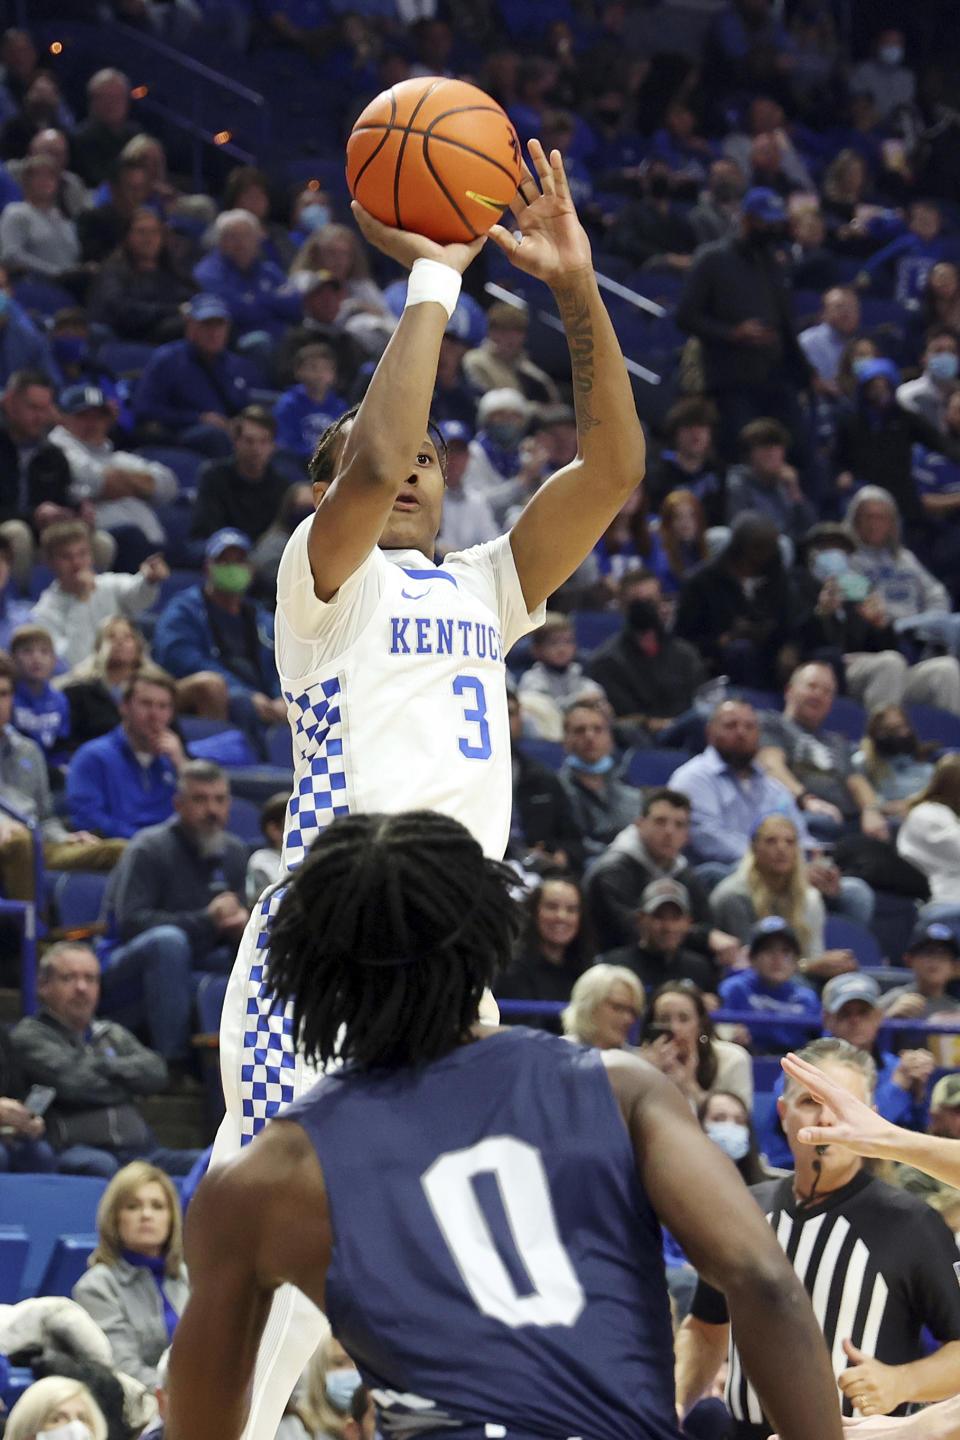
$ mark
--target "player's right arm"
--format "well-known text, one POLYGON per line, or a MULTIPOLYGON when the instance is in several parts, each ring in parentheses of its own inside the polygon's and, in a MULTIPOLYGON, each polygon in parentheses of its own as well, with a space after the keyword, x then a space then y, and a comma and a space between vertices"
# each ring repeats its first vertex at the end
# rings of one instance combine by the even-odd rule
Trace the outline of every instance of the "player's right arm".
MULTIPOLYGON (((441 302, 429 300, 406 307, 375 371, 355 419, 348 429, 335 476, 320 500, 309 535, 308 549, 316 596, 327 602, 376 546, 404 480, 415 471, 427 429, 442 337, 449 318, 441 302)), ((435 260, 462 275, 485 241, 441 246, 425 237, 382 225, 353 202, 353 213, 366 239, 408 268, 421 258, 435 260)))
POLYGON ((783 1440, 841 1440, 842 1431, 836 1385, 827 1349, 806 1293, 764 1217, 731 1162, 702 1132, 676 1087, 644 1062, 616 1051, 605 1054, 610 1080, 633 1143, 640 1180, 655 1210, 705 1280, 724 1293, 735 1339, 747 1374, 783 1440), (798 1366, 796 1356, 804 1355, 804 1366, 798 1366))
POLYGON ((273 1122, 238 1158, 210 1171, 198 1188, 187 1215, 185 1236, 191 1295, 178 1325, 171 1352, 168 1389, 169 1415, 165 1428, 165 1440, 239 1440, 245 1423, 256 1357, 275 1289, 285 1282, 294 1283, 321 1307, 332 1244, 325 1187, 316 1152, 298 1124, 273 1122))
POLYGON ((911 1165, 945 1184, 960 1188, 960 1144, 955 1140, 906 1130, 881 1117, 875 1109, 866 1105, 834 1083, 820 1070, 791 1053, 780 1061, 784 1071, 805 1086, 827 1111, 819 1126, 803 1128, 799 1137, 804 1144, 840 1143, 862 1156, 903 1162, 911 1165))

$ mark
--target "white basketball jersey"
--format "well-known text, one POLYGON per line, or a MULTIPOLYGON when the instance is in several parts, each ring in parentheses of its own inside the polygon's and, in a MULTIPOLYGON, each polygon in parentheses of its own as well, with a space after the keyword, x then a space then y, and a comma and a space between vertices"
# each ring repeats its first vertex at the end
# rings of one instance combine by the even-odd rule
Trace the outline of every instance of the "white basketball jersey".
POLYGON ((278 574, 276 657, 293 734, 295 784, 285 825, 284 864, 297 865, 317 835, 332 819, 350 813, 431 808, 456 818, 472 832, 489 856, 501 859, 509 837, 512 783, 504 656, 517 639, 542 622, 543 610, 527 614, 508 536, 446 558, 439 568, 417 551, 373 551, 328 603, 316 599, 307 548, 309 518, 291 535, 278 574))

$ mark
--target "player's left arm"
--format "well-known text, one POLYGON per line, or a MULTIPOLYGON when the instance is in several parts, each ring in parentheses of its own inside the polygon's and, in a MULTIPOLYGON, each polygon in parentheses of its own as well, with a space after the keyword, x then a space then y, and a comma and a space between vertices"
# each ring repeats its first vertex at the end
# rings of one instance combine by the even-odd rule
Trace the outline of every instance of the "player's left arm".
POLYGON ((529 502, 510 532, 511 546, 526 605, 532 610, 566 581, 591 550, 645 474, 645 442, 619 343, 599 292, 588 239, 577 217, 559 152, 553 151, 548 159, 537 141, 529 142, 538 179, 526 169, 512 207, 514 230, 495 225, 490 236, 519 268, 547 283, 555 297, 566 334, 571 358, 578 441, 577 459, 550 477, 529 502))
POLYGON ((323 1177, 313 1148, 300 1126, 281 1121, 270 1125, 240 1157, 211 1171, 201 1183, 187 1213, 185 1240, 191 1294, 176 1330, 171 1353, 168 1389, 169 1416, 165 1429, 166 1440, 239 1440, 245 1424, 256 1356, 275 1290, 286 1281, 293 1282, 322 1307, 324 1282, 332 1244, 323 1177))

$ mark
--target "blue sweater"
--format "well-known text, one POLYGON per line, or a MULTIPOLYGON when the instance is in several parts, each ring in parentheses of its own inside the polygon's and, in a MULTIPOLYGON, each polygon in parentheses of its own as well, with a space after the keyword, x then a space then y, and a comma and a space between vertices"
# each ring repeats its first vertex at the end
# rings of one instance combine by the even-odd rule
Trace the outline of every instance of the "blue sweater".
POLYGON ((340 417, 348 407, 344 399, 331 389, 322 402, 313 401, 302 385, 295 385, 282 394, 273 412, 277 423, 277 444, 301 456, 311 456, 321 435, 327 427, 340 417))
POLYGON ((68 769, 66 791, 71 829, 98 832, 108 837, 130 838, 145 827, 161 823, 172 815, 177 773, 172 761, 166 756, 155 757, 147 767, 142 766, 130 746, 122 727, 118 726, 106 734, 82 745, 75 754, 68 769))
POLYGON ((230 694, 250 694, 256 689, 272 698, 279 698, 280 689, 273 649, 273 617, 261 606, 250 600, 244 602, 243 615, 247 623, 248 633, 256 638, 256 653, 248 656, 259 669, 262 683, 255 686, 248 684, 230 667, 216 641, 202 587, 198 585, 184 590, 173 597, 160 614, 154 636, 153 653, 156 662, 176 677, 181 678, 201 670, 211 670, 224 676, 230 694))
POLYGON ((194 266, 193 279, 203 292, 215 294, 227 305, 238 333, 263 330, 279 338, 288 326, 298 321, 302 315, 302 298, 300 292, 288 287, 286 275, 279 265, 265 259, 257 259, 248 272, 243 272, 217 251, 212 251, 194 266))
POLYGON ((133 413, 137 422, 154 421, 172 429, 184 428, 198 423, 202 414, 212 412, 230 416, 237 414, 248 402, 248 383, 242 362, 228 351, 224 351, 208 365, 202 362, 198 353, 188 340, 178 340, 160 347, 149 360, 140 378, 133 396, 133 413))
POLYGON ((804 1042, 796 1027, 779 1026, 760 1022, 777 1015, 794 1019, 809 1018, 812 1028, 819 1034, 821 1018, 820 999, 812 989, 795 980, 772 986, 763 981, 754 969, 736 972, 720 983, 719 992, 722 1004, 731 1009, 752 1011, 756 1014, 757 1020, 752 1049, 759 1053, 799 1048, 804 1042))
POLYGON ((64 741, 69 737, 71 724, 69 702, 65 693, 56 690, 48 683, 38 696, 21 684, 15 686, 13 706, 13 722, 16 729, 36 742, 41 748, 47 758, 56 758, 63 747, 57 743, 64 741))

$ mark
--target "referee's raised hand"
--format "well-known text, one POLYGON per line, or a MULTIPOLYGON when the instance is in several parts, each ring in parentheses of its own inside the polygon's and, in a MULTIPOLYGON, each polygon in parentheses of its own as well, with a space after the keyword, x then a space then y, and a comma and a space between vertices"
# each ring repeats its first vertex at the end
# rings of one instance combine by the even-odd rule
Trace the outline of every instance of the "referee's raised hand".
POLYGON ((780 1062, 786 1074, 805 1087, 826 1110, 819 1125, 802 1127, 798 1133, 798 1140, 805 1145, 840 1144, 860 1155, 868 1157, 887 1157, 899 1151, 904 1132, 829 1078, 824 1072, 790 1052, 780 1062))

